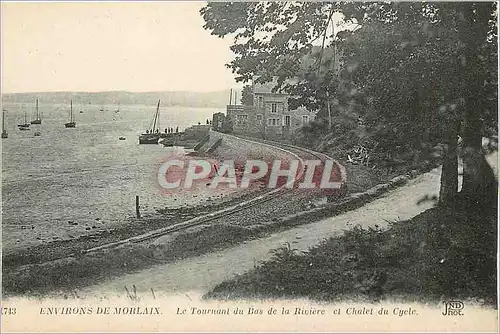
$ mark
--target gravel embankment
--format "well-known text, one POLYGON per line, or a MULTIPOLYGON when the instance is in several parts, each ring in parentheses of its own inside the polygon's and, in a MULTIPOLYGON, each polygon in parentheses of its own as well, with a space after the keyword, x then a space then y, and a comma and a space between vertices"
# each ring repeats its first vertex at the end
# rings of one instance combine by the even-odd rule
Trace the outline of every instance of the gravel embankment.
MULTIPOLYGON (((169 226, 245 201, 269 191, 270 190, 262 187, 256 187, 243 191, 234 192, 228 196, 220 196, 202 205, 196 206, 186 206, 175 209, 158 210, 158 214, 140 219, 130 219, 118 227, 109 227, 97 220, 94 225, 89 227, 85 234, 74 238, 64 240, 56 239, 39 240, 40 244, 24 248, 10 249, 4 249, 3 256, 3 269, 8 271, 24 265, 42 263, 69 256, 84 250, 125 239, 153 230, 169 226)), ((215 158, 220 160, 225 159, 260 158, 264 157, 268 159, 275 158, 290 158, 290 154, 284 151, 267 146, 240 140, 234 137, 228 137, 223 142, 212 154, 215 158)), ((276 207, 275 211, 287 210, 289 206, 288 200, 281 203, 277 200, 273 200, 267 207, 276 207)), ((267 212, 273 219, 272 210, 261 210, 254 208, 251 214, 254 222, 260 220, 257 216, 258 212, 267 212)), ((233 220, 242 222, 251 211, 238 213, 243 217, 233 220)), ((31 229, 26 228, 26 233, 30 233, 31 229)), ((242 224, 252 224, 249 220, 242 224)))
POLYGON ((383 197, 377 199, 356 210, 343 213, 343 214, 269 235, 262 238, 247 241, 229 248, 169 263, 163 263, 149 269, 119 277, 97 285, 80 290, 81 295, 88 298, 99 296, 107 296, 111 297, 122 294, 124 286, 136 285, 138 293, 146 293, 151 288, 159 294, 180 293, 205 293, 211 290, 214 286, 235 276, 246 272, 262 261, 270 259, 272 255, 271 250, 283 246, 287 243, 294 249, 298 251, 306 251, 326 238, 340 234, 343 230, 351 228, 358 224, 365 228, 376 225, 382 227, 387 226, 389 221, 408 219, 433 206, 430 202, 420 205, 416 204, 423 194, 434 194, 438 190, 440 169, 435 169, 412 180, 404 186, 393 190, 383 197))

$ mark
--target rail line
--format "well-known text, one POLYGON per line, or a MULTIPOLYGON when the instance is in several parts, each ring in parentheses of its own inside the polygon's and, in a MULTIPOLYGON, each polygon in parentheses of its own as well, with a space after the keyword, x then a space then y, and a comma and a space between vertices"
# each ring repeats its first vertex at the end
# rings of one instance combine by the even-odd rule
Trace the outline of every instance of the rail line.
MULTIPOLYGON (((336 164, 339 169, 341 174, 341 178, 342 182, 346 182, 347 178, 346 170, 344 166, 337 161, 325 154, 311 150, 306 148, 295 146, 290 144, 286 144, 274 141, 267 140, 261 139, 253 139, 261 142, 276 147, 284 147, 288 149, 292 149, 301 151, 309 154, 320 159, 323 163, 326 160, 332 160, 336 164)), ((243 136, 239 137, 244 139, 250 137, 243 136)))
MULTIPOLYGON (((296 180, 291 180, 279 188, 273 190, 251 199, 220 210, 215 212, 196 217, 186 221, 148 232, 139 236, 132 237, 115 242, 106 244, 80 251, 81 254, 84 254, 117 247, 129 243, 139 243, 151 240, 171 233, 176 232, 200 225, 221 218, 252 208, 260 204, 267 202, 276 198, 270 196, 289 193, 294 189, 286 187, 291 183, 295 182, 296 180)), ((262 141, 257 141, 239 137, 237 139, 272 147, 281 150, 297 158, 300 162, 301 169, 296 179, 301 180, 305 172, 303 159, 296 154, 289 150, 301 151, 324 161, 326 156, 320 153, 286 144, 274 143, 266 143, 262 141)))

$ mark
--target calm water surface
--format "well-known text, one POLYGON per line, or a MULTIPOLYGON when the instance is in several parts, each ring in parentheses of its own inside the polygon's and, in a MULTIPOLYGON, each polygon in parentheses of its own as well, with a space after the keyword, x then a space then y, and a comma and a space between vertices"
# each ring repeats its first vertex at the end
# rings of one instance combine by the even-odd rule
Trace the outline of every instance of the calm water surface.
MULTIPOLYGON (((63 124, 69 120, 69 105, 51 104, 40 104, 43 125, 31 125, 32 131, 20 131, 16 126, 24 121, 24 110, 28 110, 28 121, 35 104, 3 104, 6 112, 6 127, 9 137, 2 140, 2 223, 5 233, 16 226, 28 224, 43 225, 47 228, 61 226, 69 220, 89 222, 99 219, 117 222, 135 215, 135 196, 140 195, 143 212, 153 213, 158 208, 179 206, 189 200, 175 199, 160 194, 156 179, 158 163, 171 150, 183 150, 179 148, 165 148, 160 145, 138 145, 138 135, 148 128, 157 106, 121 105, 119 113, 115 112, 118 106, 82 105, 73 105, 77 126, 73 129, 66 129, 63 124), (41 137, 34 137, 34 131, 41 131, 41 137), (121 135, 127 140, 118 140, 121 135)), ((179 127, 180 131, 194 124, 211 119, 213 113, 221 110, 208 108, 161 107, 160 127, 179 127)))

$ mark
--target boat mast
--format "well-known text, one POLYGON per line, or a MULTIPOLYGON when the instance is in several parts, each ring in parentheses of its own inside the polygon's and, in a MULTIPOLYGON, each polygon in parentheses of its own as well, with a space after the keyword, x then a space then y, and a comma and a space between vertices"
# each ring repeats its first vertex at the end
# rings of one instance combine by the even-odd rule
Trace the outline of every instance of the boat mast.
POLYGON ((159 126, 159 119, 158 119, 160 103, 160 99, 159 98, 157 106, 157 110, 155 116, 152 131, 153 129, 153 133, 154 133, 157 125, 157 118, 158 120, 158 128, 159 126))
POLYGON ((157 113, 157 128, 159 131, 160 127, 160 120, 159 113, 160 103, 160 99, 158 100, 157 113))
POLYGON ((27 113, 25 109, 24 118, 24 123, 26 126, 27 122, 27 113))
POLYGON ((70 122, 73 122, 73 113, 72 100, 70 100, 70 122))
POLYGON ((40 119, 39 113, 38 102, 38 97, 36 100, 36 118, 37 120, 40 119))
POLYGON ((5 133, 5 111, 3 111, 2 114, 2 132, 5 133))

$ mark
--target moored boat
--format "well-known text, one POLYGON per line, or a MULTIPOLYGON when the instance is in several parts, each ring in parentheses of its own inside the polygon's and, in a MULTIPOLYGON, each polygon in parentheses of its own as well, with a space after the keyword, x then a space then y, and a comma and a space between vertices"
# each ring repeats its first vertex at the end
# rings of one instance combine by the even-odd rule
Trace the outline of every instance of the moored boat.
POLYGON ((31 124, 27 122, 27 114, 25 110, 24 117, 24 123, 22 124, 18 124, 18 128, 21 130, 30 130, 30 128, 31 124))
POLYGON ((72 99, 70 102, 70 122, 66 123, 65 122, 65 127, 68 128, 74 128, 76 127, 76 123, 73 118, 73 110, 72 99))
POLYGON ((175 146, 177 143, 179 135, 176 133, 169 133, 165 135, 164 135, 162 140, 159 142, 165 146, 175 146))
POLYGON ((139 144, 158 144, 158 141, 160 137, 159 124, 159 116, 160 100, 158 100, 157 109, 155 115, 153 119, 152 125, 150 129, 146 130, 146 133, 141 134, 139 137, 139 144))
POLYGON ((40 113, 39 112, 38 99, 36 99, 36 116, 35 120, 33 120, 32 119, 31 124, 41 124, 42 121, 41 120, 40 113))
POLYGON ((1 138, 8 138, 8 134, 5 129, 5 110, 3 110, 2 115, 2 129, 1 138))
POLYGON ((148 133, 144 134, 141 134, 139 137, 139 144, 158 144, 159 136, 159 134, 155 133, 148 133))

